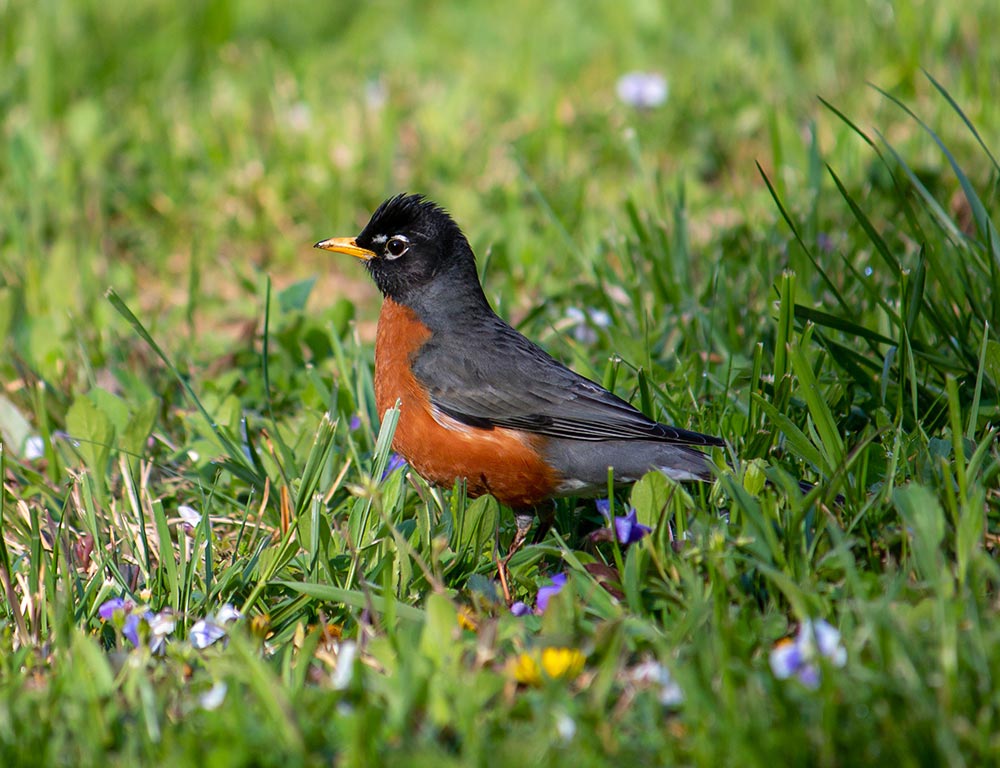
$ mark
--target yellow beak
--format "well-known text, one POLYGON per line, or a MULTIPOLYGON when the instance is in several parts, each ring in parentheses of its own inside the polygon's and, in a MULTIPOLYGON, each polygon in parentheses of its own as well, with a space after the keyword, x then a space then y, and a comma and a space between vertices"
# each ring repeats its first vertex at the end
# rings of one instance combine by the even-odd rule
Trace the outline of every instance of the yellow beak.
POLYGON ((330 238, 316 243, 314 247, 321 249, 347 254, 366 261, 375 257, 377 255, 372 251, 358 246, 354 238, 330 238))

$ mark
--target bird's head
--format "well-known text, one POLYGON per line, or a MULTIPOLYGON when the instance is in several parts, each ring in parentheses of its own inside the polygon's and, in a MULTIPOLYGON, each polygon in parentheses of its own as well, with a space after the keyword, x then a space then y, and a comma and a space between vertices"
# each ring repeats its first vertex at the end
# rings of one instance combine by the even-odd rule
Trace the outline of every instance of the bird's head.
POLYGON ((449 214, 441 207, 419 195, 401 194, 382 202, 360 234, 354 238, 333 238, 317 242, 314 247, 355 256, 363 261, 383 295, 399 303, 417 308, 431 299, 440 301, 448 292, 481 294, 474 256, 466 238, 449 214))

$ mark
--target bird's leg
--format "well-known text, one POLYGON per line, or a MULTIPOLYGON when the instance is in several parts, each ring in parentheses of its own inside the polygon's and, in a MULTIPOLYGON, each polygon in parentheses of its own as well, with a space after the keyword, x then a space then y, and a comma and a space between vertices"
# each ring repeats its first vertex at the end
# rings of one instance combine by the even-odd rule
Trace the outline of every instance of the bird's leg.
POLYGON ((532 508, 526 509, 515 509, 514 514, 516 526, 516 531, 504 561, 505 563, 509 562, 513 555, 520 550, 526 541, 536 514, 532 508))
POLYGON ((527 540, 533 521, 537 515, 539 521, 531 543, 539 543, 551 527, 554 520, 554 505, 550 503, 531 508, 520 508, 514 510, 516 526, 516 532, 506 555, 498 564, 498 575, 506 602, 511 604, 511 596, 509 585, 510 578, 508 565, 513 556, 522 548, 527 540))
POLYGON ((513 602, 509 584, 510 578, 508 564, 512 557, 523 545, 529 532, 534 515, 533 509, 514 509, 516 532, 506 555, 502 560, 498 560, 497 566, 499 579, 506 603, 509 605, 513 602))

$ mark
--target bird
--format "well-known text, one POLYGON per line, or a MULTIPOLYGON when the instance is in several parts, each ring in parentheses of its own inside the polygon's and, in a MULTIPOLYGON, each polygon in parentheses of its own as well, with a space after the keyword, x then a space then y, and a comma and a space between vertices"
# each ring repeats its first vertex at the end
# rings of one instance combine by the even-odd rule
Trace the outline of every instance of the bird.
POLYGON ((469 498, 489 494, 528 520, 542 506, 561 496, 598 496, 608 491, 609 467, 616 485, 628 485, 654 469, 678 481, 711 481, 715 478, 714 463, 705 449, 726 446, 724 439, 657 422, 597 383, 569 369, 497 315, 484 293, 472 248, 464 233, 445 208, 419 194, 399 194, 382 202, 358 236, 321 239, 314 247, 360 258, 383 297, 376 330, 374 388, 379 417, 398 402, 400 411, 392 447, 430 484, 449 487, 462 480, 469 498))

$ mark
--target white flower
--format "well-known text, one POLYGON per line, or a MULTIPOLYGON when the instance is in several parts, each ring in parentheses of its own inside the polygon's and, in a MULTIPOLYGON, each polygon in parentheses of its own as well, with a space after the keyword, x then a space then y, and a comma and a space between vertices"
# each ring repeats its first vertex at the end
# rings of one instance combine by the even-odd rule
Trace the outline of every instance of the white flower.
POLYGON ((145 620, 149 628, 149 644, 151 652, 158 655, 165 651, 167 636, 173 633, 176 625, 176 621, 172 611, 167 608, 157 613, 146 612, 145 620))
POLYGON ((188 532, 193 531, 201 523, 201 514, 191 507, 187 505, 180 505, 178 508, 178 514, 181 518, 182 524, 188 532))
POLYGON ((210 689, 199 696, 199 704, 203 709, 211 711, 217 709, 224 701, 227 691, 227 687, 226 683, 220 681, 215 683, 210 689))
POLYGON ((226 624, 242 618, 242 614, 230 604, 226 603, 222 605, 214 615, 210 614, 197 622, 191 627, 190 638, 192 645, 199 650, 215 643, 227 635, 226 624))
POLYGON ((666 79, 659 73, 631 72, 624 75, 617 81, 616 90, 619 99, 624 103, 630 106, 641 109, 651 109, 662 105, 668 97, 669 89, 666 79))
POLYGON ((563 743, 568 743, 574 738, 577 728, 575 721, 565 712, 562 712, 557 715, 555 725, 557 734, 563 743))
POLYGON ((683 692, 667 668, 654 659, 650 659, 632 668, 629 675, 630 679, 636 684, 648 686, 659 686, 658 699, 663 706, 668 707, 676 706, 683 702, 684 698, 683 692))
POLYGON ((599 327, 606 328, 610 326, 611 322, 611 317, 606 311, 598 309, 590 309, 588 312, 590 318, 593 323, 599 327))
POLYGON ((812 625, 812 632, 815 638, 816 647, 820 655, 828 659, 834 667, 844 667, 847 660, 847 652, 841 641, 841 635, 838 630, 824 620, 818 620, 814 622, 805 622, 812 625))
POLYGON ((357 644, 353 641, 348 640, 340 642, 337 655, 337 664, 332 676, 332 687, 336 690, 344 690, 348 688, 353 678, 354 666, 357 655, 357 644))
POLYGON ((611 317, 605 310, 590 308, 585 310, 575 307, 568 307, 566 311, 565 316, 572 328, 572 333, 575 340, 581 343, 591 344, 596 342, 598 338, 594 328, 608 328, 611 323, 611 317))
POLYGON ((193 646, 198 649, 203 649, 216 642, 226 636, 226 630, 215 622, 210 616, 209 618, 199 620, 191 627, 190 634, 190 639, 193 646))
POLYGON ((164 637, 172 633, 175 629, 176 621, 172 611, 165 609, 157 613, 153 613, 147 614, 147 621, 152 636, 157 637, 164 637))
POLYGON ((229 603, 224 603, 219 609, 216 614, 216 621, 223 625, 231 621, 239 620, 243 617, 242 613, 229 603))
POLYGON ((44 457, 45 453, 45 444, 44 439, 40 436, 34 435, 28 437, 25 441, 23 454, 25 459, 29 461, 36 460, 44 457))

